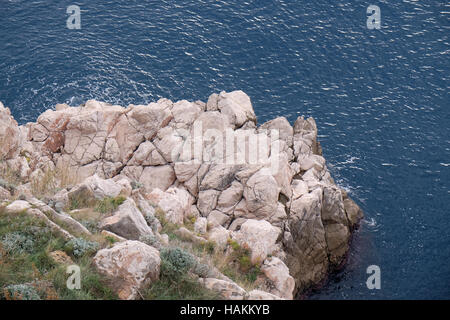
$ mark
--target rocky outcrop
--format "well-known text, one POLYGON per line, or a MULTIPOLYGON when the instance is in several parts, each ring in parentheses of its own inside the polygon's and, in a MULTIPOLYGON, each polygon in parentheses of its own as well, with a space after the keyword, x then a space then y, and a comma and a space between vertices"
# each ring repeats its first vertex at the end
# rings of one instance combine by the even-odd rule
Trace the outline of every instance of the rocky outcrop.
MULTIPOLYGON (((135 258, 134 248, 141 247, 138 243, 123 240, 138 240, 143 236, 154 235, 162 239, 158 232, 161 226, 155 214, 155 208, 160 208, 166 221, 179 226, 177 232, 198 242, 213 241, 225 253, 230 239, 251 251, 251 263, 260 265, 268 285, 264 294, 257 291, 250 296, 254 298, 272 295, 289 299, 322 281, 329 272, 344 262, 352 232, 363 215, 357 204, 335 184, 327 168, 317 137, 317 127, 314 119, 299 117, 292 126, 285 117, 279 117, 257 127, 256 117, 249 97, 242 90, 211 95, 207 102, 172 101, 164 99, 145 105, 130 105, 126 108, 92 100, 79 107, 60 105, 41 114, 35 123, 18 126, 7 108, 0 104, 0 135, 1 151, 0 166, 12 168, 27 182, 33 177, 39 177, 47 170, 55 170, 76 179, 71 186, 61 190, 52 198, 53 207, 60 211, 79 198, 95 200, 122 195, 129 198, 110 216, 104 218, 101 224, 102 229, 117 235, 122 242, 96 260, 113 264, 113 256, 126 253, 135 258), (195 219, 192 230, 183 227, 186 221, 195 219)), ((227 298, 244 296, 241 291, 227 284, 204 278, 204 286, 221 289, 227 298)), ((6 211, 39 210, 27 206, 31 203, 14 202, 6 211)), ((67 219, 64 215, 51 212, 50 220, 67 219)), ((2 186, 0 198, 8 198, 11 191, 2 186)), ((135 289, 124 289, 124 297, 136 296, 135 289)), ((136 277, 127 284, 132 288, 138 288, 140 284, 136 277)), ((31 190, 23 184, 21 188, 29 197, 31 190)), ((144 268, 135 272, 145 274, 144 268)))

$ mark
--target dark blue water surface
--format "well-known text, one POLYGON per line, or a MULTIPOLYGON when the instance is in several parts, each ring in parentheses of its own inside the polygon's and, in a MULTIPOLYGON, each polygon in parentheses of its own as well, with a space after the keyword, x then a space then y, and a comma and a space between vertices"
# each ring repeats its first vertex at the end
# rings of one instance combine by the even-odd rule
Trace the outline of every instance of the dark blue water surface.
POLYGON ((146 103, 165 97, 172 99, 206 100, 210 93, 242 89, 250 96, 260 123, 278 116, 286 116, 292 123, 300 115, 315 117, 327 162, 337 182, 348 190, 365 211, 365 219, 355 237, 347 266, 311 298, 417 299, 450 298, 450 138, 449 53, 450 7, 444 0, 414 1, 296 1, 292 0, 216 1, 197 0, 107 1, 58 1, 0 0, 0 98, 21 124, 35 120, 41 112, 61 102, 77 105, 92 98, 122 105, 146 103), (366 7, 371 4, 381 7, 381 30, 369 30, 366 26, 366 7), (66 8, 73 4, 81 6, 81 30, 66 29, 66 8), (382 290, 368 290, 366 268, 371 264, 380 265, 382 290))

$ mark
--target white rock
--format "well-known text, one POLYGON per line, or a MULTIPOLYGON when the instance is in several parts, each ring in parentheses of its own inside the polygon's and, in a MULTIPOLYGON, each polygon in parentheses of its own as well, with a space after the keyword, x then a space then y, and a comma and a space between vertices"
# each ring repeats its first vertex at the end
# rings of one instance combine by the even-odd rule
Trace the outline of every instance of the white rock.
POLYGON ((203 217, 198 217, 195 222, 194 225, 194 231, 202 235, 206 234, 207 230, 207 219, 203 217))
POLYGON ((207 222, 209 227, 212 228, 219 226, 223 226, 227 224, 231 219, 229 216, 217 210, 214 210, 209 214, 207 218, 207 222))
POLYGON ((188 192, 182 189, 176 188, 170 188, 165 192, 159 189, 154 189, 151 193, 147 195, 147 199, 151 202, 158 206, 165 212, 165 216, 168 221, 175 224, 183 224, 185 218, 190 217, 190 211, 192 203, 191 197, 188 192))
POLYGON ((217 292, 223 298, 227 300, 243 300, 248 296, 247 292, 236 284, 236 283, 218 279, 212 278, 206 278, 204 279, 199 279, 199 282, 208 289, 212 291, 217 292))
POLYGON ((143 184, 146 192, 151 192, 155 189, 158 188, 164 191, 168 189, 174 182, 176 178, 173 168, 169 165, 164 165, 166 166, 145 167, 141 175, 140 174, 139 182, 143 184))
POLYGON ((222 114, 226 115, 228 117, 228 121, 236 128, 238 128, 248 121, 256 122, 256 118, 250 99, 244 92, 240 91, 234 91, 229 93, 221 92, 218 98, 218 107, 222 114))
POLYGON ((115 244, 112 248, 98 251, 93 260, 94 264, 99 271, 111 279, 113 287, 121 300, 129 300, 137 298, 138 290, 159 278, 160 266, 161 261, 158 250, 138 241, 126 241, 115 244))
POLYGON ((12 213, 12 214, 16 213, 20 213, 27 210, 31 208, 31 204, 26 201, 22 200, 17 200, 13 202, 6 207, 5 210, 8 213, 12 213))
POLYGON ((217 245, 218 248, 224 249, 227 247, 229 236, 230 238, 230 232, 222 226, 218 226, 214 228, 208 233, 208 238, 210 241, 214 241, 217 245))
POLYGON ((267 255, 272 254, 275 248, 275 244, 281 232, 279 228, 273 226, 265 220, 254 220, 250 219, 241 225, 240 231, 232 232, 232 238, 242 246, 251 249, 251 260, 253 264, 262 263, 267 257, 267 255))
POLYGON ((142 214, 136 206, 135 202, 132 199, 128 198, 125 202, 118 207, 116 211, 113 215, 102 220, 100 224, 100 228, 114 233, 127 239, 138 240, 141 236, 149 234, 153 234, 151 229, 147 224, 142 214))
POLYGON ((277 208, 277 205, 279 193, 279 188, 275 179, 271 174, 269 168, 263 168, 250 177, 244 189, 243 195, 246 200, 246 205, 249 212, 253 213, 254 216, 258 218, 263 219, 271 216, 277 208))
POLYGON ((295 282, 294 277, 290 276, 288 267, 277 257, 272 257, 265 260, 263 265, 261 266, 261 270, 265 275, 273 283, 274 287, 270 292, 284 299, 293 300, 293 293, 295 286, 295 282))
POLYGON ((122 186, 114 181, 113 179, 108 179, 106 180, 99 177, 95 174, 84 181, 84 182, 93 192, 96 199, 102 199, 108 197, 113 198, 118 197, 122 190, 122 186))
POLYGON ((214 210, 216 206, 218 197, 220 193, 220 192, 216 190, 208 190, 204 191, 200 191, 198 196, 197 207, 202 216, 207 217, 210 213, 210 212, 214 210))
POLYGON ((259 290, 252 290, 251 292, 250 290, 247 300, 283 300, 283 299, 277 296, 267 292, 259 290))
POLYGON ((10 192, 2 187, 0 187, 0 200, 6 200, 10 198, 11 196, 10 192))
POLYGON ((222 192, 218 198, 217 203, 217 209, 223 212, 227 213, 233 210, 233 209, 238 203, 242 198, 243 194, 243 189, 244 191, 242 184, 236 181, 233 181, 230 187, 222 192))

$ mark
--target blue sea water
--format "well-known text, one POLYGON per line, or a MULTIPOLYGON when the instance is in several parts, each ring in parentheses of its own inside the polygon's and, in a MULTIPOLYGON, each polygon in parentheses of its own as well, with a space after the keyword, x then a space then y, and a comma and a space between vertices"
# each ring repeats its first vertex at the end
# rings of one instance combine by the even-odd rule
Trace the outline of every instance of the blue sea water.
POLYGON ((0 100, 9 107, 20 124, 35 120, 39 114, 58 103, 77 105, 92 98, 122 105, 146 103, 165 97, 172 99, 206 100, 211 93, 241 89, 250 96, 260 123, 284 115, 292 124, 299 115, 312 116, 316 119, 327 163, 337 182, 347 190, 365 212, 365 219, 355 235, 347 265, 320 290, 310 295, 310 299, 450 299, 450 136, 449 55, 450 5, 443 0, 365 1, 358 0, 328 1, 269 0, 221 1, 213 0, 83 1, 0 0, 0 100), (74 4, 81 7, 81 30, 68 30, 66 7, 74 4), (381 290, 369 290, 366 286, 368 265, 378 265, 381 270, 381 290), (368 30, 366 8, 372 4, 381 8, 381 30, 368 30))

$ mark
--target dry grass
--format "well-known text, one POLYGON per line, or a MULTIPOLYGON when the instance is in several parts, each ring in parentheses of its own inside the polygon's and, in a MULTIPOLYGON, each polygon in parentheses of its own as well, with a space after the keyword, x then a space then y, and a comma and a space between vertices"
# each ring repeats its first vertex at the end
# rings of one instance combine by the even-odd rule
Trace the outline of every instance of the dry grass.
POLYGON ((45 169, 39 177, 32 178, 30 182, 31 186, 31 192, 35 197, 40 198, 53 195, 63 188, 77 184, 78 180, 76 176, 69 167, 62 167, 64 168, 49 169, 45 169))

